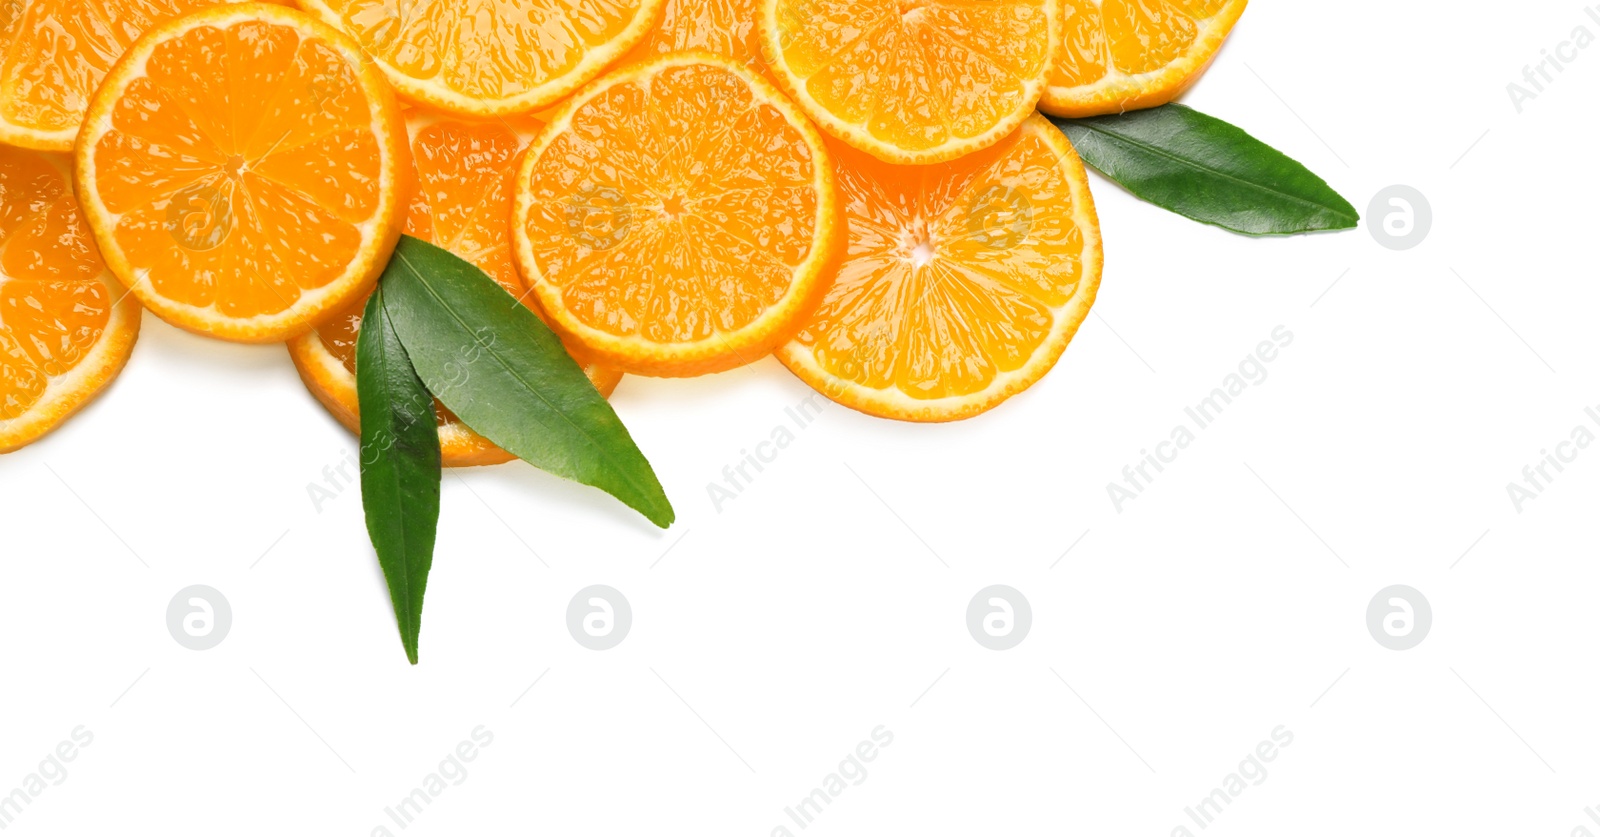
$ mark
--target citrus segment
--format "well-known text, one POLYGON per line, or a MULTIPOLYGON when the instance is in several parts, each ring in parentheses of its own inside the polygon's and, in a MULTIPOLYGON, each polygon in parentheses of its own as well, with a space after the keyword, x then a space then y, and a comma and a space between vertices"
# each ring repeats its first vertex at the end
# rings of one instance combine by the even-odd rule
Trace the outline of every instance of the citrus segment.
POLYGON ((799 111, 769 83, 729 59, 698 53, 681 53, 619 70, 578 93, 531 145, 518 176, 513 225, 516 263, 556 328, 603 362, 627 372, 661 376, 686 376, 725 370, 756 361, 786 339, 799 318, 810 312, 822 290, 824 270, 835 256, 835 195, 832 163, 819 135, 799 111))
POLYGON ((11 452, 53 430, 102 391, 120 371, 129 356, 140 326, 140 307, 114 281, 103 264, 71 190, 68 158, 0 145, 0 453, 11 452))
POLYGON ((385 265, 400 231, 407 156, 401 112, 386 84, 347 37, 300 12, 271 5, 247 4, 211 8, 157 27, 139 41, 109 75, 88 110, 77 153, 77 175, 84 209, 111 270, 148 308, 170 322, 195 332, 246 342, 277 342, 307 331, 320 319, 368 291, 385 265))
POLYGON ((407 99, 464 115, 504 115, 532 112, 561 100, 627 53, 659 19, 663 0, 300 0, 301 6, 354 36, 382 68, 398 92, 407 99))
POLYGON ((997 145, 956 161, 918 169, 890 165, 850 149, 837 149, 842 210, 850 232, 847 252, 821 305, 777 356, 791 371, 833 400, 869 414, 912 421, 949 421, 982 413, 1033 384, 1055 364, 1089 310, 1098 289, 1102 262, 1098 223, 1082 163, 1062 134, 1040 115, 997 145))
MULTIPOLYGON (((511 185, 521 150, 542 125, 528 118, 472 122, 414 109, 407 118, 414 164, 410 202, 404 233, 438 245, 473 263, 542 317, 512 263, 508 219, 511 209, 511 185)), ((315 331, 290 341, 287 348, 306 385, 340 422, 355 433, 360 433, 355 371, 355 344, 366 303, 365 297, 337 313, 315 331)), ((449 466, 497 464, 515 458, 464 426, 444 405, 436 403, 439 419, 443 464, 449 466)), ((586 362, 583 369, 598 389, 608 397, 620 380, 621 372, 586 362)))
POLYGON ((140 35, 152 27, 198 9, 216 5, 227 0, 25 0, 0 1, 0 143, 54 151, 71 151, 89 100, 113 64, 140 35))
POLYGON ((1061 48, 1063 0, 762 0, 760 24, 764 53, 778 81, 822 128, 850 145, 891 163, 924 164, 956 158, 991 145, 1013 131, 1034 109, 1061 48))
POLYGON ((644 60, 674 52, 700 50, 727 57, 758 71, 763 71, 765 66, 760 57, 760 41, 756 26, 758 0, 665 0, 661 21, 630 54, 630 60, 644 60))
POLYGON ((1244 9, 1248 0, 1066 0, 1068 10, 1066 44, 1039 105, 1043 111, 1063 116, 1080 117, 1118 113, 1166 104, 1184 93, 1209 66, 1244 9))

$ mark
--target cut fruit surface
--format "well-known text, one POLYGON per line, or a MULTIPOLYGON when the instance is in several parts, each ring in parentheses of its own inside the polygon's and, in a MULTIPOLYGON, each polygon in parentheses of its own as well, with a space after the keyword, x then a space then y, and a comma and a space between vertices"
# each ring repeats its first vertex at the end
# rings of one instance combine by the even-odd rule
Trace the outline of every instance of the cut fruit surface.
POLYGON ((70 158, 0 145, 0 453, 11 452, 50 432, 99 394, 121 372, 139 331, 141 309, 109 275, 70 189, 70 158))
POLYGON ((1098 224, 1083 165, 1061 132, 1037 114, 998 145, 950 163, 914 169, 889 165, 854 150, 838 148, 840 203, 849 229, 848 249, 822 305, 777 356, 791 371, 831 399, 872 415, 927 423, 967 418, 992 408, 1036 382, 1058 361, 1096 297, 1103 264, 1098 224))
POLYGON ((820 297, 825 271, 837 255, 836 200, 832 162, 820 136, 795 106, 772 85, 732 60, 703 53, 680 53, 613 72, 574 96, 530 147, 517 178, 513 225, 515 262, 556 329, 602 362, 628 372, 660 376, 686 376, 721 371, 759 360, 787 338, 820 297))
POLYGON ((756 25, 758 0, 665 0, 662 20, 630 54, 628 61, 644 60, 675 52, 700 50, 727 57, 759 72, 764 71, 765 65, 761 57, 759 36, 756 25))
POLYGON ((849 145, 890 163, 925 164, 958 158, 995 143, 1013 131, 1033 111, 1061 49, 1063 0, 761 0, 760 31, 763 53, 778 81, 822 128, 849 145))
MULTIPOLYGON (((410 111, 407 119, 415 168, 405 233, 445 248, 476 265, 542 317, 511 261, 508 219, 511 209, 511 185, 521 150, 542 125, 526 117, 507 121, 471 122, 423 111, 410 111)), ((360 434, 355 368, 355 345, 366 303, 364 296, 313 331, 288 342, 288 351, 309 391, 351 432, 360 434)), ((461 423, 445 406, 437 402, 443 465, 450 467, 497 464, 514 458, 461 423)), ((602 394, 609 396, 622 377, 620 372, 580 360, 586 374, 602 394)))
POLYGON ((0 3, 0 143, 64 152, 71 151, 89 100, 110 68, 139 36, 152 27, 198 9, 218 5, 221 0, 8 0, 0 3))
POLYGON ((384 79, 347 36, 294 9, 246 3, 208 9, 158 27, 137 42, 109 75, 89 108, 75 158, 81 203, 109 267, 145 306, 173 324, 199 333, 246 342, 276 342, 296 336, 368 292, 386 264, 402 226, 408 154, 402 115, 384 79))
POLYGON ((529 113, 560 101, 625 55, 659 20, 664 0, 487 0, 478 3, 459 0, 298 0, 303 7, 354 36, 383 69, 398 92, 407 99, 459 114, 485 116, 529 113))
POLYGON ((1065 46, 1040 103, 1040 109, 1059 116, 1082 117, 1119 113, 1166 104, 1181 95, 1204 73, 1245 8, 1248 0, 1065 0, 1068 9, 1065 46))

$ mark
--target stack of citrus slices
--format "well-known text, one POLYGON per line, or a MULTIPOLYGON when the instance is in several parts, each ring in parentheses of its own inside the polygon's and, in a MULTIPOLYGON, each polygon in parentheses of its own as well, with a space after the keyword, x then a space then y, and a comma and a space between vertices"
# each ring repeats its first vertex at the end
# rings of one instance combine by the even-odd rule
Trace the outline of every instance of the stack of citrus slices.
MULTIPOLYGON (((1095 299, 1102 268, 1100 235, 1083 165, 1060 131, 1036 111, 1079 117, 1163 104, 1190 86, 1216 53, 1246 0, 498 0, 483 7, 451 0, 301 0, 291 5, 183 0, 3 0, 0 4, 0 453, 44 435, 103 389, 128 359, 143 307, 177 327, 231 341, 285 344, 309 389, 344 425, 358 429, 353 347, 364 305, 402 233, 436 243, 477 266, 553 328, 602 394, 624 375, 689 376, 729 370, 771 355, 831 399, 873 415, 916 421, 958 420, 986 411, 1038 381, 1058 360, 1095 299)), ((439 405, 445 465, 489 464, 510 458, 439 405)))

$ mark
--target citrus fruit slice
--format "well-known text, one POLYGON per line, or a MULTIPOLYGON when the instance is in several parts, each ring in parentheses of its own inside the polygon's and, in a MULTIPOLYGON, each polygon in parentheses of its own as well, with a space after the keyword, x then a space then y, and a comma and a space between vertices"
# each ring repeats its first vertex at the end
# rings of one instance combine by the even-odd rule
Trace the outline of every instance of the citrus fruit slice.
POLYGON ((0 143, 54 151, 71 151, 89 100, 112 65, 141 34, 156 25, 200 8, 217 5, 219 0, 0 0, 0 143))
POLYGON ((381 67, 399 93, 410 100, 463 115, 491 116, 532 112, 560 101, 625 55, 660 18, 663 0, 496 0, 492 4, 446 0, 298 0, 303 7, 354 36, 381 67))
POLYGON ((630 54, 628 60, 644 60, 673 52, 701 50, 730 58, 760 72, 764 71, 756 25, 757 0, 665 0, 661 21, 630 54))
POLYGON ((157 27, 140 39, 108 75, 87 112, 77 151, 77 179, 83 208, 110 269, 147 307, 171 323, 195 332, 243 342, 277 342, 307 331, 319 320, 369 291, 387 261, 400 232, 408 154, 402 115, 388 86, 348 37, 301 12, 272 5, 246 4, 210 8, 157 27))
POLYGON ((826 269, 836 256, 836 199, 832 161, 818 132, 774 86, 732 60, 703 53, 679 53, 615 71, 577 94, 530 146, 517 178, 513 226, 515 262, 556 329, 606 365, 649 376, 688 376, 726 370, 755 361, 783 342, 819 299, 826 269))
POLYGON ((989 410, 1039 380, 1058 360, 1094 301, 1101 276, 1102 254, 1097 218, 1083 165, 1061 132, 1037 114, 998 145, 956 161, 918 169, 888 165, 851 149, 837 149, 841 202, 850 233, 847 253, 822 304, 777 356, 792 372, 834 401, 876 416, 924 422, 957 420, 989 410))
MULTIPOLYGON (((414 163, 412 195, 404 232, 445 248, 476 265, 539 314, 526 287, 512 264, 510 249, 511 180, 517 168, 518 155, 542 124, 526 118, 478 123, 414 109, 407 118, 414 163)), ((360 435, 355 368, 355 344, 366 303, 365 297, 341 311, 317 329, 288 342, 289 353, 304 382, 318 400, 349 430, 360 435)), ((465 426, 437 401, 443 463, 447 467, 495 464, 515 458, 465 426)), ((621 378, 621 372, 589 363, 583 369, 602 394, 609 396, 621 378)))
POLYGON ((121 372, 139 332, 141 311, 137 303, 120 288, 106 269, 71 191, 70 158, 0 145, 0 454, 16 450, 53 430, 100 393, 121 372))
POLYGON ((1014 130, 1033 111, 1060 51, 1063 11, 1061 0, 759 0, 763 53, 779 82, 823 129, 848 144, 891 163, 924 164, 957 158, 995 143, 1014 130))
POLYGON ((1054 69, 1040 103, 1041 110, 1065 117, 1084 117, 1118 113, 1157 106, 1175 100, 1197 80, 1216 55, 1246 5, 1247 0, 1066 0, 1068 12, 1064 49, 1054 69))

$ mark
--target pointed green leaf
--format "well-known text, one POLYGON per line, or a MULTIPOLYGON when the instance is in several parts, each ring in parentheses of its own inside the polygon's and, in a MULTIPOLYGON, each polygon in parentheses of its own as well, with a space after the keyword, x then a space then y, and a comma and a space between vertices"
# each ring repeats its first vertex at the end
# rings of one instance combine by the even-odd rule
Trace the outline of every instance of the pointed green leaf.
POLYGON ((604 490, 665 529, 676 517, 652 468, 612 408, 544 323, 478 268, 443 249, 410 237, 403 237, 382 280, 390 318, 417 371, 430 390, 468 426, 512 454, 547 472, 604 490))
POLYGON ((367 527, 388 585, 404 647, 411 664, 417 664, 422 606, 435 543, 440 504, 441 455, 434 402, 415 371, 387 314, 382 286, 369 298, 356 346, 357 389, 361 426, 361 484, 367 527))
POLYGON ((1282 235, 1357 227, 1360 219, 1356 209, 1319 177, 1299 163, 1230 124, 1176 103, 1117 115, 1077 119, 1051 118, 1071 141, 1085 162, 1141 199, 1198 221, 1248 235, 1282 235))

